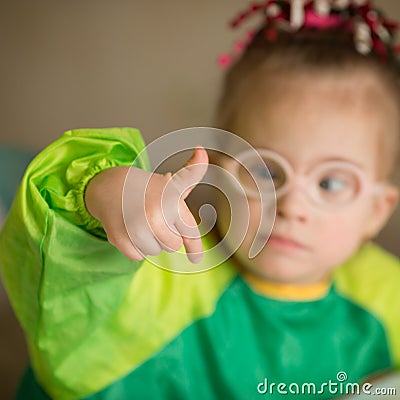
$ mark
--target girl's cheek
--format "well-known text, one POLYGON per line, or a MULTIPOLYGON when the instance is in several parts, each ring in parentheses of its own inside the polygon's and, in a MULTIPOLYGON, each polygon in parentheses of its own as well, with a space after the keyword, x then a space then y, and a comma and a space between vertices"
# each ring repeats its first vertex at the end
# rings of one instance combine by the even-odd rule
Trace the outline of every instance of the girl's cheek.
MULTIPOLYGON (((344 216, 340 216, 336 215, 336 218, 330 218, 330 221, 319 225, 319 233, 313 236, 319 242, 318 246, 321 250, 326 248, 326 249, 332 256, 339 255, 344 259, 349 257, 356 250, 363 240, 362 220, 356 218, 352 218, 344 216)), ((340 263, 345 260, 339 260, 340 263)))

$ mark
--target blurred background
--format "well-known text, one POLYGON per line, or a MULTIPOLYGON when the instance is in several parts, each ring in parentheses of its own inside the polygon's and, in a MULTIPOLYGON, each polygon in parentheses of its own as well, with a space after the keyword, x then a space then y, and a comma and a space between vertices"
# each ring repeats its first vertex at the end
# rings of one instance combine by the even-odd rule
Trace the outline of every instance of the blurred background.
MULTIPOLYGON (((67 130, 86 127, 132 126, 140 129, 147 143, 165 133, 185 127, 212 125, 213 110, 218 97, 222 73, 216 62, 217 56, 231 49, 233 44, 244 33, 228 30, 228 21, 249 3, 245 0, 178 0, 162 1, 116 0, 112 1, 100 0, 69 1, 65 0, 1 0, 0 20, 0 222, 6 213, 24 169, 31 157, 67 130)), ((2 290, 0 296, 0 399, 11 399, 19 377, 28 362, 22 334, 2 290)), ((386 248, 399 255, 400 214, 399 210, 379 239, 386 248)), ((376 4, 385 9, 389 17, 400 20, 400 2, 396 0, 376 0, 376 4)))

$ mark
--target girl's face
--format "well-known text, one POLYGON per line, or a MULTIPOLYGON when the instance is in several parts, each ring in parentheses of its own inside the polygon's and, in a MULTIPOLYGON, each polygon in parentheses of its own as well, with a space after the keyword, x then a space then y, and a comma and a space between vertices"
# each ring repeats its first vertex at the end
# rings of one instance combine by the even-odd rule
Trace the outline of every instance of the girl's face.
MULTIPOLYGON (((256 148, 272 150, 285 158, 295 173, 306 174, 322 163, 328 161, 344 161, 360 168, 368 179, 377 182, 385 160, 380 139, 398 129, 396 108, 394 102, 381 86, 370 75, 364 74, 357 77, 341 78, 330 76, 318 78, 295 78, 275 81, 269 88, 267 96, 259 90, 255 90, 244 103, 239 113, 235 126, 235 132, 241 135, 256 148)), ((253 259, 248 258, 249 250, 258 230, 261 212, 260 201, 249 198, 250 220, 245 239, 235 255, 241 266, 263 278, 283 283, 313 283, 327 278, 332 270, 351 256, 363 242, 378 233, 393 209, 397 200, 397 190, 392 186, 387 186, 378 194, 370 194, 354 202, 335 209, 327 209, 315 204, 301 188, 294 186, 277 200, 276 217, 270 238, 261 252, 253 259)), ((225 208, 220 207, 218 222, 222 236, 227 231, 229 218, 225 208)), ((245 201, 239 195, 233 201, 245 201)))

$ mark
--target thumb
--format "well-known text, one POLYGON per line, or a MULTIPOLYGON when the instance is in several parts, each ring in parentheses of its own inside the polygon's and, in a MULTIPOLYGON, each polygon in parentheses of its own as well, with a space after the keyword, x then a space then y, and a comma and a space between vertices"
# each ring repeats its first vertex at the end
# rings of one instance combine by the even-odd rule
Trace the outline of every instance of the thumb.
POLYGON ((171 178, 178 189, 180 193, 183 193, 182 197, 185 199, 193 189, 201 180, 204 176, 207 171, 209 161, 208 156, 206 150, 201 146, 196 147, 192 156, 183 167, 180 168, 171 178))

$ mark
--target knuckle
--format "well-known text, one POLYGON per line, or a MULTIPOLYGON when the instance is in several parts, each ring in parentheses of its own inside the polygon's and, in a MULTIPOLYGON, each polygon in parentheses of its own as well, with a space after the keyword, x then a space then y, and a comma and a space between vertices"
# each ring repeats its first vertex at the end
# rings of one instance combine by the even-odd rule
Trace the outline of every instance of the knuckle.
POLYGON ((183 242, 182 238, 177 238, 179 239, 174 238, 174 240, 172 240, 165 244, 166 250, 166 251, 170 252, 174 252, 179 251, 183 244, 183 242))
POLYGON ((154 209, 147 213, 146 214, 146 218, 148 225, 152 228, 160 226, 165 221, 164 214, 160 208, 154 208, 154 209))

